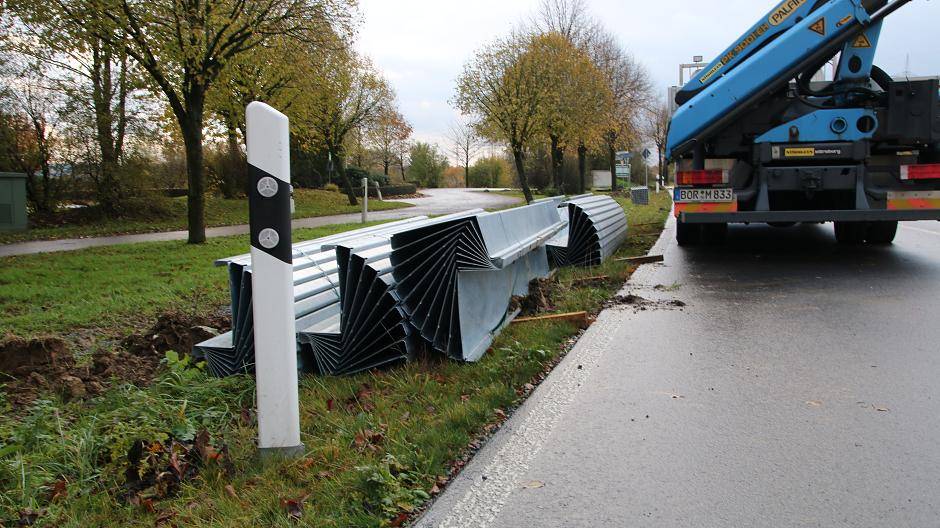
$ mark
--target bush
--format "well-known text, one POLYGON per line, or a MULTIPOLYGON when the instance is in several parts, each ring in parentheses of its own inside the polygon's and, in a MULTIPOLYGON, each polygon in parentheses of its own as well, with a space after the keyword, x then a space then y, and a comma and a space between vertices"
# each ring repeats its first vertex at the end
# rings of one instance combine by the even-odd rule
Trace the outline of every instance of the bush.
POLYGON ((323 190, 331 192, 340 192, 340 188, 337 184, 331 183, 327 183, 329 184, 324 185, 323 190))
POLYGON ((418 142, 411 148, 411 165, 408 170, 408 179, 424 187, 431 188, 435 188, 440 186, 447 163, 446 157, 440 153, 437 147, 426 143, 418 142))
POLYGON ((544 195, 548 197, 552 197, 559 196, 562 194, 559 190, 553 187, 548 187, 540 190, 539 193, 544 195))

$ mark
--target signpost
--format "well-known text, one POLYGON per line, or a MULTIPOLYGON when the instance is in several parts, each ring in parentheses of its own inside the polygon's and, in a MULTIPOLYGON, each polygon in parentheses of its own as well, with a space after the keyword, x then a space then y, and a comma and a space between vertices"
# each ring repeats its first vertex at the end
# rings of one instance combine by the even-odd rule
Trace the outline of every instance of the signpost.
POLYGON ((631 166, 630 161, 632 157, 632 153, 626 151, 616 152, 616 174, 613 176, 618 179, 626 179, 628 184, 630 184, 631 178, 631 166))
MULTIPOLYGON (((645 186, 649 189, 648 180, 648 170, 649 160, 652 154, 650 150, 647 148, 642 152, 642 156, 644 160, 645 174, 645 186)), ((656 192, 658 193, 660 192, 659 181, 657 177, 656 184, 656 192)))
POLYGON ((266 104, 254 101, 246 109, 247 141, 247 156, 250 184, 249 193, 253 311, 253 330, 255 346, 255 368, 257 384, 257 406, 259 433, 259 447, 262 455, 301 456, 304 450, 300 437, 297 360, 295 330, 291 227, 291 204, 288 118, 266 104))

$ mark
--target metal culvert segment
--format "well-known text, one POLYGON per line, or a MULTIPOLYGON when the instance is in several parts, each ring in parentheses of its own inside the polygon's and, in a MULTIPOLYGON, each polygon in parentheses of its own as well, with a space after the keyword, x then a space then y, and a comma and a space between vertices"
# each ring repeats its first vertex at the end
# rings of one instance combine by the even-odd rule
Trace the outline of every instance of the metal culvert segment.
POLYGON ((628 229, 626 216, 621 206, 610 196, 594 196, 576 197, 565 202, 568 219, 568 227, 548 243, 549 260, 554 266, 570 265, 587 267, 600 265, 616 251, 626 238, 628 229))
POLYGON ((403 311, 416 332, 432 348, 460 361, 474 361, 480 358, 496 334, 512 317, 507 312, 512 295, 526 294, 531 279, 547 276, 549 269, 544 243, 564 227, 555 210, 557 201, 551 200, 501 212, 444 217, 417 228, 392 235, 392 272, 403 311))
POLYGON ((312 331, 299 333, 299 341, 304 345, 303 352, 311 355, 321 373, 335 375, 352 374, 403 361, 414 353, 415 346, 411 331, 394 290, 395 284, 391 274, 390 254, 392 250, 387 238, 375 238, 338 246, 336 252, 339 269, 339 280, 341 296, 339 320, 312 331))
MULTIPOLYGON (((428 217, 418 217, 361 229, 299 243, 293 246, 293 272, 295 303, 295 321, 298 334, 304 332, 317 332, 325 328, 339 327, 340 305, 339 268, 336 258, 336 244, 369 236, 380 236, 426 222, 428 217)), ((196 345, 193 351, 194 356, 205 360, 209 371, 218 377, 253 371, 254 361, 254 342, 252 308, 250 254, 217 260, 215 264, 228 266, 233 330, 229 332, 196 345)), ((315 364, 301 365, 301 369, 315 369, 315 364)))

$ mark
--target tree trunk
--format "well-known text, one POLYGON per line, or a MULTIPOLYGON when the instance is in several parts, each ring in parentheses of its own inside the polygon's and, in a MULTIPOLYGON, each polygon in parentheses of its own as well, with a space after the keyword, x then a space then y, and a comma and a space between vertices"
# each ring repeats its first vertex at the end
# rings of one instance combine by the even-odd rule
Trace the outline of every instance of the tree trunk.
POLYGON ((227 113, 223 117, 226 126, 227 138, 227 154, 225 162, 222 167, 223 172, 221 176, 222 184, 221 189, 223 196, 228 199, 235 199, 243 192, 247 193, 247 170, 246 161, 243 157, 237 133, 238 127, 231 115, 227 113))
POLYGON ((560 147, 560 138, 555 135, 550 135, 550 153, 552 170, 553 186, 557 192, 564 194, 564 186, 562 168, 563 170, 564 156, 564 151, 562 147, 560 147))
POLYGON ((191 94, 188 99, 189 105, 188 113, 184 116, 178 118, 184 141, 188 187, 187 201, 188 211, 188 244, 198 244, 206 242, 205 209, 205 180, 203 163, 204 159, 203 144, 203 113, 204 99, 202 94, 191 94))
POLYGON ((384 174, 388 179, 389 176, 390 161, 387 157, 383 162, 384 174))
POLYGON ((466 188, 470 188, 470 166, 468 161, 464 166, 465 172, 465 186, 466 188))
POLYGON ((526 177, 524 165, 524 154, 521 146, 513 146, 512 148, 514 161, 518 179, 527 203, 530 203, 534 200, 526 177))
POLYGON ((579 143, 578 148, 578 159, 579 181, 579 194, 583 194, 586 192, 587 184, 587 178, 586 174, 587 170, 587 148, 583 143, 579 143))
MULTIPOLYGON (((328 146, 335 161, 337 171, 339 175, 345 191, 347 195, 350 206, 358 206, 358 201, 354 189, 346 171, 345 162, 345 153, 341 147, 328 146)), ((367 192, 366 188, 363 192, 367 192)))
POLYGON ((617 166, 616 154, 615 147, 612 141, 607 142, 608 151, 609 159, 609 163, 612 180, 611 184, 611 188, 612 192, 616 192, 618 189, 618 182, 616 170, 617 166))
POLYGON ((96 193, 99 204, 106 216, 111 217, 116 216, 120 197, 120 192, 115 174, 118 164, 113 125, 114 118, 111 105, 113 92, 112 87, 111 53, 100 48, 100 41, 95 41, 93 48, 92 61, 92 102, 94 107, 96 131, 96 137, 101 158, 100 177, 97 181, 96 193))
POLYGON ((666 163, 664 150, 658 146, 659 171, 661 182, 664 187, 668 182, 668 164, 666 163))

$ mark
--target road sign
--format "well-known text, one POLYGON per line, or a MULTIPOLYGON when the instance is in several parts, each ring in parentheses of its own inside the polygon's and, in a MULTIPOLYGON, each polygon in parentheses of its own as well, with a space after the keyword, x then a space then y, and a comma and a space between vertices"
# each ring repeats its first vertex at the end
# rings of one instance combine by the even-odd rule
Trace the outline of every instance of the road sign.
POLYGON ((642 154, 643 159, 647 161, 649 160, 652 154, 650 150, 645 148, 642 154))

